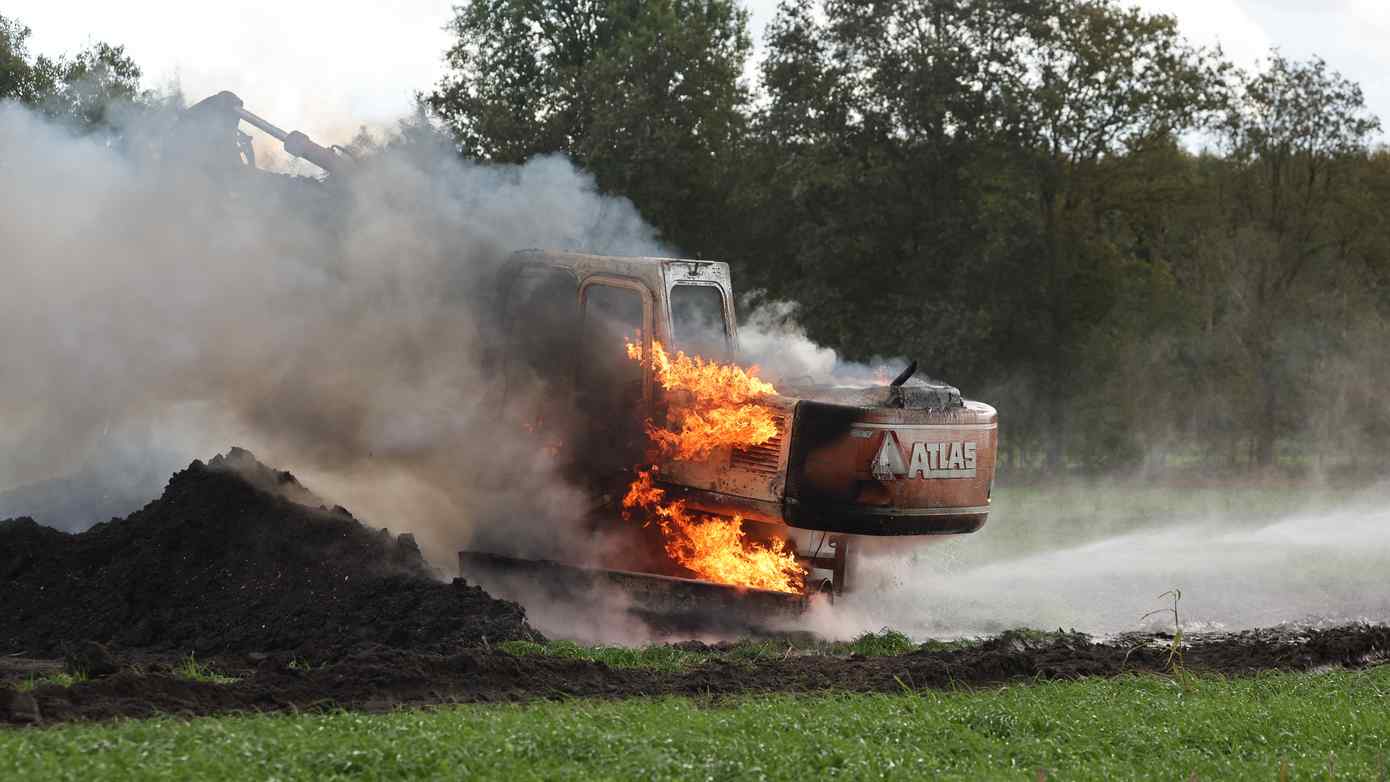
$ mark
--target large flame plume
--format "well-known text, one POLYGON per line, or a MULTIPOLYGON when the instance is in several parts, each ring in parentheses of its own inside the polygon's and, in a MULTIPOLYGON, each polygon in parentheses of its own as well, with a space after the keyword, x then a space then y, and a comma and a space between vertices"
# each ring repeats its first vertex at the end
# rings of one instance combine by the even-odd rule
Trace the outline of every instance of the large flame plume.
MULTIPOLYGON (((648 421, 647 433, 665 456, 677 460, 704 459, 720 448, 749 447, 765 444, 779 433, 773 412, 757 400, 776 393, 774 386, 756 377, 756 368, 747 371, 732 364, 722 364, 678 352, 672 358, 658 341, 653 343, 652 366, 671 403, 669 418, 675 428, 665 428, 648 421)), ((654 468, 640 471, 622 502, 626 511, 643 510, 657 522, 665 538, 665 550, 672 560, 708 581, 792 593, 803 592, 806 572, 787 543, 778 539, 766 544, 748 539, 741 517, 724 518, 688 512, 683 501, 667 501, 662 490, 653 484, 654 468)), ((642 346, 629 342, 626 349, 630 359, 642 361, 642 346)))
MULTIPOLYGON (((774 386, 756 377, 756 368, 747 371, 733 364, 721 364, 677 352, 674 358, 669 356, 659 341, 653 343, 653 365, 657 379, 672 398, 671 415, 678 425, 675 431, 648 425, 648 434, 664 453, 672 458, 685 461, 705 458, 718 448, 756 446, 771 440, 778 432, 772 411, 753 400, 776 393, 774 386)), ((629 341, 626 348, 630 359, 641 361, 643 348, 629 341)))

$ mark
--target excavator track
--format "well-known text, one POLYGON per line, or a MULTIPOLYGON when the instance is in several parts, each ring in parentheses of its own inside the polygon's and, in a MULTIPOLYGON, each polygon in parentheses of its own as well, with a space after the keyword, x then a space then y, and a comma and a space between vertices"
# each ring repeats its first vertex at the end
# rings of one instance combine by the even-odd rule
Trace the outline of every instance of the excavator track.
POLYGON ((490 594, 524 603, 542 599, 559 602, 584 603, 595 600, 621 600, 626 610, 658 631, 728 633, 747 635, 774 634, 779 621, 793 620, 807 610, 813 598, 807 595, 731 586, 707 581, 637 572, 586 567, 548 560, 530 560, 477 551, 459 552, 460 575, 469 582, 485 587, 490 594))

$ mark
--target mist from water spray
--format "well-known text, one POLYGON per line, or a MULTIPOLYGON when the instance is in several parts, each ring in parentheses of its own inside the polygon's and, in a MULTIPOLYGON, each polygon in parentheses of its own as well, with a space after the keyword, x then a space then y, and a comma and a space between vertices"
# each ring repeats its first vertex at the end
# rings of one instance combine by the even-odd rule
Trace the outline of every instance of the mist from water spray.
POLYGON ((1311 625, 1390 621, 1390 590, 1385 589, 1385 574, 1390 571, 1390 487, 1374 487, 1352 497, 1328 490, 1309 491, 1294 499, 1286 489, 1162 491, 1136 485, 1108 489, 1093 482, 1049 489, 997 490, 989 524, 974 535, 901 546, 877 545, 856 564, 857 592, 813 611, 807 624, 821 634, 842 639, 891 626, 919 639, 981 636, 1013 628, 1076 629, 1095 634, 1173 630, 1171 613, 1150 613, 1172 605, 1168 590, 1181 589, 1179 612, 1185 632, 1231 631, 1282 624, 1311 625))

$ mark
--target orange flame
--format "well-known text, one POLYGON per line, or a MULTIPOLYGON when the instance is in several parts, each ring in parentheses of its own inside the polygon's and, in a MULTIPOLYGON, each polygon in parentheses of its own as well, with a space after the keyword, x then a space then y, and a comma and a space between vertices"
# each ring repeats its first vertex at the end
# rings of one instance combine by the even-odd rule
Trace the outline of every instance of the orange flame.
POLYGON ((686 510, 684 501, 663 502, 664 492, 652 483, 652 470, 641 470, 624 498, 623 507, 628 510, 641 509, 655 516, 666 540, 664 549, 672 559, 704 579, 715 582, 790 593, 802 592, 806 572, 784 540, 775 540, 766 545, 746 539, 742 518, 737 515, 729 519, 711 517, 697 519, 686 510))
MULTIPOLYGON (((661 428, 648 421, 647 434, 664 454, 675 460, 703 459, 719 448, 756 446, 767 442, 779 434, 773 412, 756 400, 777 393, 772 385, 756 377, 756 370, 721 364, 678 352, 671 358, 658 341, 653 343, 652 362, 658 381, 671 395, 670 418, 675 428, 661 428)), ((803 591, 806 572, 787 543, 778 539, 769 544, 748 540, 741 517, 723 518, 692 514, 682 501, 665 501, 664 492, 653 484, 653 469, 640 471, 623 501, 624 510, 643 510, 656 519, 665 538, 665 550, 672 560, 709 581, 793 593, 803 591)), ((642 347, 628 342, 627 352, 630 359, 642 361, 642 347)))
MULTIPOLYGON (((659 341, 653 343, 653 364, 658 381, 667 392, 683 393, 684 399, 676 399, 671 412, 677 423, 677 431, 648 426, 648 434, 663 452, 672 458, 685 461, 705 458, 714 450, 723 447, 750 447, 765 443, 777 436, 777 426, 773 414, 768 408, 752 401, 776 393, 774 386, 756 377, 756 368, 745 370, 733 364, 724 365, 677 352, 674 358, 670 358, 659 341)), ((626 347, 629 358, 640 361, 642 357, 641 346, 629 342, 626 347)))

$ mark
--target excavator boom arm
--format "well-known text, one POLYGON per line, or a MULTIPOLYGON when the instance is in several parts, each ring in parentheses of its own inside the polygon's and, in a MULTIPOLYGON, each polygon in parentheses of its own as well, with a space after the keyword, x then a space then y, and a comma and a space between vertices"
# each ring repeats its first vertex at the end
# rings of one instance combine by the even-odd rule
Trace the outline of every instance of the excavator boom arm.
POLYGON ((331 175, 342 175, 352 171, 354 161, 349 155, 318 144, 300 131, 286 131, 245 108, 242 100, 232 92, 223 91, 204 100, 189 109, 190 114, 204 114, 210 112, 226 118, 226 122, 233 124, 243 121, 280 141, 288 154, 309 161, 331 175))

